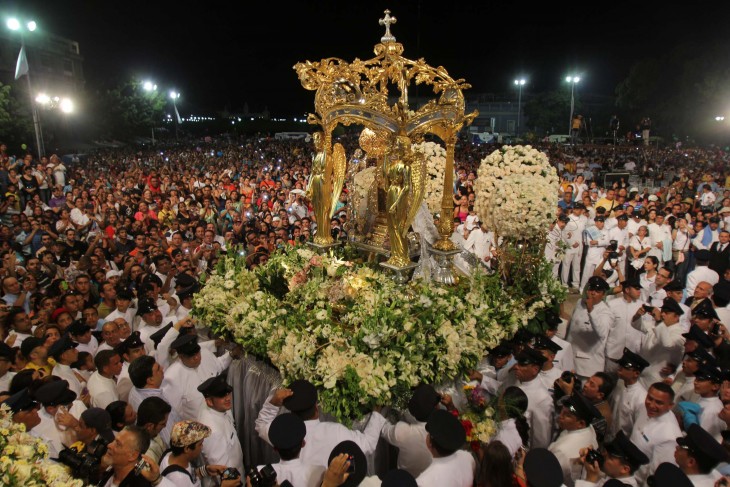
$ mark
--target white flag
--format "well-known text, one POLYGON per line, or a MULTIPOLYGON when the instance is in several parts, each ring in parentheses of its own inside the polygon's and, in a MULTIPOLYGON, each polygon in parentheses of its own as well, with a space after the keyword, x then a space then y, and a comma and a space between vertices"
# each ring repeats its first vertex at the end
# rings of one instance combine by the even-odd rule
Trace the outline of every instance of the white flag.
POLYGON ((27 75, 29 69, 28 64, 27 58, 25 50, 25 46, 22 46, 18 57, 16 66, 15 79, 19 79, 22 75, 27 75))
POLYGON ((182 124, 182 120, 177 109, 176 104, 174 107, 176 118, 176 120, 178 124, 182 124))

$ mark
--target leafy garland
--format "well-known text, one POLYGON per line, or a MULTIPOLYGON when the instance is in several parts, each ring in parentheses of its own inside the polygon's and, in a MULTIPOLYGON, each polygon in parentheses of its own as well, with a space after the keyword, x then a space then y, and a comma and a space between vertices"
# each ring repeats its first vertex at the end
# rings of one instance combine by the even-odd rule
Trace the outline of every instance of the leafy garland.
POLYGON ((401 402, 399 397, 421 382, 436 384, 459 377, 475 367, 487 349, 512 336, 518 328, 536 320, 545 309, 557 307, 565 296, 564 288, 552 276, 544 260, 533 274, 532 282, 524 275, 518 286, 505 287, 500 276, 479 273, 451 288, 418 280, 400 288, 385 274, 365 264, 343 258, 350 249, 340 249, 338 254, 321 256, 306 248, 290 247, 272 255, 267 264, 253 271, 246 270, 243 257, 234 251, 219 261, 217 269, 207 280, 203 289, 194 298, 192 314, 218 334, 230 336, 249 353, 268 361, 279 370, 285 382, 303 378, 318 386, 320 406, 345 424, 359 418, 374 406, 401 402))

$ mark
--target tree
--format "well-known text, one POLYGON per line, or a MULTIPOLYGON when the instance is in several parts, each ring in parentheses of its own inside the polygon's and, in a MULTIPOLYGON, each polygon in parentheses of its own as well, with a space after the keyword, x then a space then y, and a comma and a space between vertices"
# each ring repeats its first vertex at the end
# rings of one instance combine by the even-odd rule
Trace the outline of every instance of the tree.
POLYGON ((97 121, 98 135, 111 138, 126 139, 136 136, 149 134, 151 129, 161 120, 166 102, 165 96, 158 91, 148 92, 144 90, 138 80, 130 80, 122 83, 111 89, 97 93, 94 98, 95 115, 94 117, 97 121))
MULTIPOLYGON (((524 111, 528 128, 537 132, 542 133, 547 132, 553 134, 567 133, 570 114, 570 90, 562 90, 541 93, 537 94, 524 104, 524 111)), ((575 114, 581 110, 582 106, 577 96, 575 98, 575 114)))
POLYGON ((11 85, 5 85, 0 82, 0 138, 4 142, 11 146, 19 146, 23 143, 28 143, 28 145, 35 145, 29 143, 33 140, 33 128, 29 104, 25 94, 13 89, 11 85))

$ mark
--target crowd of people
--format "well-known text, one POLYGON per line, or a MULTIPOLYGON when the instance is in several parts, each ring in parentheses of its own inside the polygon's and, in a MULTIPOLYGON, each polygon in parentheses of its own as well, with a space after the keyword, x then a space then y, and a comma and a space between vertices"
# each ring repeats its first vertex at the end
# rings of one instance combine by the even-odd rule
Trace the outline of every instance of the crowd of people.
MULTIPOLYGON (((497 402, 498 434, 471 454, 452 397, 425 383, 415 389, 401 420, 373 410, 363 431, 321 420, 315 386, 302 380, 272 392, 256 419, 256 433, 277 452, 281 462, 269 466, 246 466, 232 413, 232 389, 226 380, 228 365, 246 351, 215 336, 188 315, 201 280, 227 251, 244 254, 249 269, 265 264, 270 254, 285 246, 305 245, 320 230, 346 241, 349 230, 346 189, 325 229, 314 220, 306 192, 313 150, 308 142, 249 138, 190 141, 150 148, 103 150, 71 160, 25 154, 15 158, 0 144, 0 249, 3 304, 0 311, 0 398, 30 433, 47 441, 51 458, 63 457, 66 446, 79 441, 91 452, 96 441, 108 445, 92 482, 102 485, 261 485, 274 475, 280 485, 486 486, 637 485, 714 485, 730 472, 726 450, 730 444, 730 335, 724 323, 730 323, 730 191, 726 191, 726 153, 713 149, 544 146, 562 179, 555 205, 558 217, 547 231, 546 256, 563 283, 574 292, 571 305, 545 319, 545 332, 535 335, 523 331, 489 351, 469 379, 497 402), (382 439, 398 449, 396 469, 373 476, 367 460, 382 439)), ((460 142, 457 146, 453 215, 433 215, 454 220, 453 242, 487 268, 500 256, 494 236, 473 210, 478 163, 496 147, 460 142)), ((351 153, 357 138, 345 136, 341 141, 351 153)))

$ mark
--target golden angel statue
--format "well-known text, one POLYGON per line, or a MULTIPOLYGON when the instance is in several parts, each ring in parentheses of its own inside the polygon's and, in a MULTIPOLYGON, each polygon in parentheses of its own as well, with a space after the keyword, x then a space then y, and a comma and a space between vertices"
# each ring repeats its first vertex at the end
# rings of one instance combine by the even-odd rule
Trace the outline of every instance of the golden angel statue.
POLYGON ((409 198, 411 190, 411 147, 410 138, 406 136, 397 136, 392 155, 387 158, 387 163, 384 167, 384 177, 386 181, 386 203, 388 230, 390 245, 390 257, 386 263, 393 266, 402 267, 410 264, 408 243, 406 236, 410 223, 408 219, 409 207, 409 198))
POLYGON ((306 191, 308 197, 312 203, 314 210, 314 216, 317 223, 317 232, 314 238, 315 243, 321 245, 328 245, 334 243, 329 230, 330 225, 331 193, 327 176, 327 167, 328 163, 326 149, 324 145, 323 133, 316 131, 313 135, 316 153, 312 161, 312 171, 306 191))

